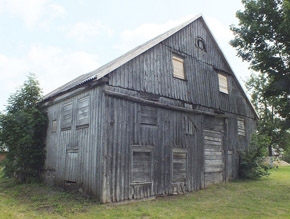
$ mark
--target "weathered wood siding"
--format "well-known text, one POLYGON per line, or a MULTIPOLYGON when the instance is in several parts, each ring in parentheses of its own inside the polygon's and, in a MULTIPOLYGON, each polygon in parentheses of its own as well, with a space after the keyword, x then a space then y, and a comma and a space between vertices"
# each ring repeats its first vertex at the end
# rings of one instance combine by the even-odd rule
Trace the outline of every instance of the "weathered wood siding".
POLYGON ((102 152, 102 144, 103 110, 103 96, 102 89, 99 87, 97 88, 74 95, 63 100, 55 100, 47 109, 49 123, 46 144, 46 151, 47 149, 45 168, 45 176, 47 181, 62 187, 73 186, 88 194, 100 197, 102 184, 101 184, 102 152), (67 112, 63 112, 67 103, 71 104, 71 122, 67 121, 69 117, 67 112), (52 128, 53 121, 56 121, 56 131, 52 128), (87 108, 87 103, 89 103, 89 108, 87 108), (88 122, 85 118, 90 118, 88 122), (87 100, 85 104, 83 100, 87 100), (67 118, 65 122, 63 118, 67 118))
POLYGON ((49 123, 47 141, 46 180, 61 186, 74 186, 89 195, 93 195, 103 203, 134 199, 147 198, 153 196, 183 193, 203 188, 209 184, 238 177, 239 152, 246 149, 255 126, 256 115, 231 70, 202 20, 198 19, 165 40, 108 74, 103 82, 88 81, 62 95, 55 97, 47 108, 49 123), (172 59, 173 53, 182 59, 186 79, 174 77, 172 59), (220 72, 227 77, 223 82, 223 89, 226 93, 220 92, 218 74, 220 72), (245 122, 239 126, 245 129, 238 131, 238 120, 245 122))
POLYGON ((214 130, 204 130, 204 154, 205 182, 205 187, 209 185, 210 184, 223 182, 224 180, 224 168, 225 164, 224 155, 224 143, 223 145, 224 139, 223 132, 214 130))
POLYGON ((255 117, 254 113, 233 76, 231 71, 222 56, 217 46, 201 21, 197 21, 178 32, 168 39, 142 54, 111 73, 109 83, 110 85, 138 91, 151 93, 179 100, 228 112, 253 118, 255 117), (179 54, 184 57, 184 65, 186 80, 177 79, 173 77, 172 53, 179 54), (228 83, 229 95, 219 92, 218 77, 218 73, 217 69, 221 70, 228 75, 228 83), (205 42, 207 50, 206 52, 199 49, 195 46, 196 37, 202 37, 205 42))
POLYGON ((203 152, 202 145, 197 142, 202 142, 201 135, 201 129, 197 128, 202 126, 202 116, 196 115, 192 115, 181 112, 163 109, 149 106, 158 113, 154 115, 157 120, 156 124, 143 124, 142 114, 144 105, 119 98, 106 97, 106 120, 108 136, 105 145, 107 146, 104 156, 106 158, 105 170, 106 174, 104 182, 105 187, 104 192, 106 196, 103 201, 107 202, 149 197, 157 195, 179 193, 196 190, 201 188, 201 183, 203 163, 203 152))

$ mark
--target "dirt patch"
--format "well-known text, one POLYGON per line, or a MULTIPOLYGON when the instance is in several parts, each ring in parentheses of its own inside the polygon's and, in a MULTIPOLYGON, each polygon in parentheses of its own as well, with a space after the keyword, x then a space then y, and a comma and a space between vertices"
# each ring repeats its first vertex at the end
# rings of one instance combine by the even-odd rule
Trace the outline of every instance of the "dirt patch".
POLYGON ((274 164, 278 166, 290 166, 290 164, 285 161, 281 160, 277 161, 274 161, 274 164))

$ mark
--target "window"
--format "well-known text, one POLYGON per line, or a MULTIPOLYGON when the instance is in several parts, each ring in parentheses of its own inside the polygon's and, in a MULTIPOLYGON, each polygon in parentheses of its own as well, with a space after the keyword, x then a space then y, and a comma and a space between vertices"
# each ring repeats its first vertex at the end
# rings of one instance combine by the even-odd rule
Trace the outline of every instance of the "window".
POLYGON ((219 89, 219 91, 223 93, 228 94, 228 80, 226 75, 219 73, 218 73, 219 89))
POLYGON ((151 183, 152 181, 152 149, 137 148, 133 148, 135 149, 132 149, 131 178, 131 183, 136 184, 141 183, 151 183))
POLYGON ((196 44, 195 42, 196 47, 200 49, 205 52, 207 52, 205 43, 203 38, 199 37, 196 38, 196 44))
POLYGON ((176 79, 177 78, 185 80, 184 65, 184 59, 182 57, 175 55, 172 56, 173 70, 173 75, 176 79))
POLYGON ((157 108, 146 106, 142 105, 144 106, 141 106, 141 124, 146 125, 156 126, 157 124, 157 117, 158 115, 157 108))
POLYGON ((172 181, 175 182, 184 182, 186 181, 187 165, 187 153, 185 150, 181 149, 173 149, 172 156, 172 181))
POLYGON ((77 109, 77 127, 84 126, 89 124, 89 108, 90 100, 89 96, 82 98, 78 100, 77 109))
POLYGON ((62 110, 62 123, 61 128, 63 129, 67 129, 71 128, 72 122, 72 103, 70 102, 71 103, 64 104, 62 110))
POLYGON ((54 120, 52 122, 51 132, 54 133, 57 131, 57 122, 58 121, 54 120))
POLYGON ((238 135, 241 136, 245 136, 245 120, 241 118, 238 118, 237 122, 238 130, 238 135))

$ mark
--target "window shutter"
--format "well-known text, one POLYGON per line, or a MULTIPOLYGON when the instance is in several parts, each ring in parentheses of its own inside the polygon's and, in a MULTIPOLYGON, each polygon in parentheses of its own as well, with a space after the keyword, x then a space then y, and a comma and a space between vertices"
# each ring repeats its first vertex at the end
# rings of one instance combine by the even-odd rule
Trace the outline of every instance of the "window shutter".
POLYGON ((183 79, 185 79, 184 66, 184 60, 182 58, 175 55, 174 54, 172 58, 173 66, 173 76, 177 78, 185 80, 183 79))
POLYGON ((219 91, 224 93, 227 94, 228 94, 228 83, 227 76, 226 76, 222 74, 218 74, 219 84, 219 91))
POLYGON ((72 104, 71 102, 69 103, 64 105, 62 111, 62 129, 71 128, 72 122, 72 104))
POLYGON ((158 119, 157 117, 158 115, 157 108, 146 106, 141 106, 141 124, 143 125, 147 125, 156 126, 157 124, 158 119))
POLYGON ((186 151, 173 151, 173 159, 172 163, 173 167, 172 171, 172 178, 173 182, 184 182, 186 181, 187 163, 187 155, 186 151))
POLYGON ((151 151, 143 150, 145 151, 133 151, 132 169, 132 173, 131 183, 146 183, 151 182, 152 161, 152 155, 151 151))
POLYGON ((89 106, 90 101, 89 96, 82 98, 78 100, 78 104, 77 121, 77 126, 80 126, 89 124, 89 106))
POLYGON ((238 129, 238 135, 241 136, 245 136, 245 123, 244 119, 240 118, 239 117, 237 121, 238 129))

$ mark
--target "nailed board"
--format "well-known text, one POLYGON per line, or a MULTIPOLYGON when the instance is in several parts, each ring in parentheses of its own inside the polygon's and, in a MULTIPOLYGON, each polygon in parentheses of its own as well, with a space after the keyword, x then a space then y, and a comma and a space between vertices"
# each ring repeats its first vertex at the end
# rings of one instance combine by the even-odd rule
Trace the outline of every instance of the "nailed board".
POLYGON ((205 179, 205 186, 212 184, 218 183, 223 181, 223 169, 224 165, 223 154, 223 136, 222 132, 210 130, 204 130, 204 157, 205 179))

